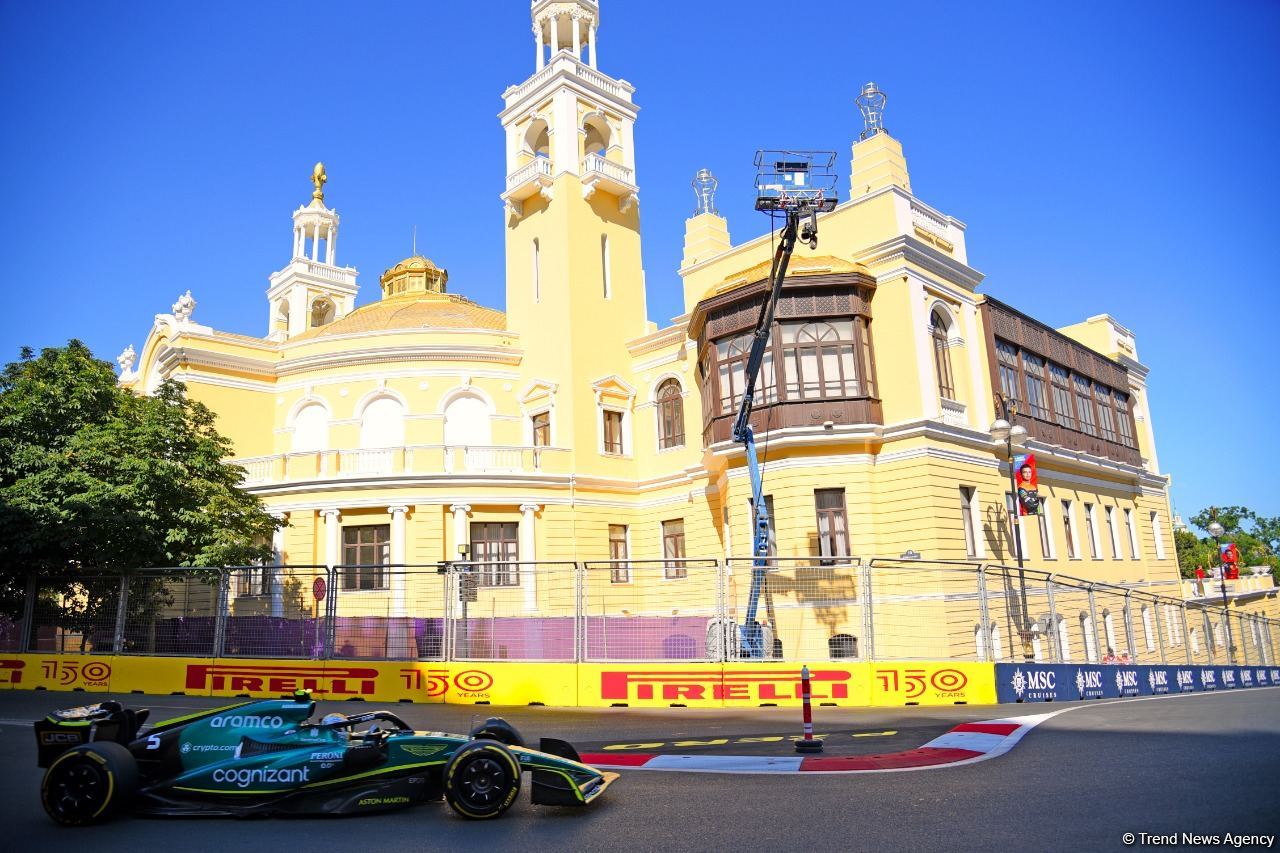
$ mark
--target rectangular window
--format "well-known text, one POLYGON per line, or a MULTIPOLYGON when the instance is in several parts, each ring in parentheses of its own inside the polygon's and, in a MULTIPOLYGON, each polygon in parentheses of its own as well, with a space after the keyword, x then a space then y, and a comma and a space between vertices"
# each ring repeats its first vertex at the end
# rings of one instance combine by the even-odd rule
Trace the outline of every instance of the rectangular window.
POLYGON ((608 528, 609 544, 609 559, 613 561, 610 579, 611 583, 629 583, 631 579, 630 567, 626 562, 618 562, 629 560, 628 529, 626 525, 609 524, 608 528))
POLYGON ((1116 417, 1120 443, 1127 447, 1132 448, 1136 447, 1133 434, 1133 429, 1129 407, 1129 396, 1117 391, 1113 394, 1116 410, 1116 417))
POLYGON ((1011 549, 1015 558, 1020 556, 1025 560, 1027 555, 1026 540, 1026 530, 1022 520, 1017 514, 1015 498, 1013 493, 1006 492, 1006 514, 1009 525, 1009 540, 1012 544, 1011 549), (1016 535, 1018 541, 1014 541, 1016 535))
POLYGON ((682 561, 685 557, 685 537, 683 519, 662 521, 663 554, 665 562, 664 569, 664 574, 667 579, 687 578, 687 569, 682 561))
POLYGON ((514 522, 473 522, 470 526, 472 558, 477 564, 480 586, 519 586, 518 524, 514 522))
POLYGON ((819 541, 819 555, 833 562, 838 559, 847 559, 850 552, 849 547, 848 528, 844 489, 819 489, 814 491, 819 541))
POLYGON ((1018 374, 1018 351, 1016 347, 1003 341, 997 340, 996 344, 999 376, 1002 394, 1010 403, 1017 403, 1021 398, 1018 374))
POLYGON ((389 524, 343 527, 343 550, 342 589, 347 590, 370 590, 387 588, 386 574, 383 567, 390 562, 389 546, 390 532, 389 524))
POLYGON ((1105 506, 1104 511, 1105 515, 1112 547, 1113 559, 1119 560, 1123 558, 1118 522, 1115 511, 1115 507, 1111 506, 1105 506))
POLYGON ((533 446, 540 447, 550 446, 551 442, 550 435, 550 413, 548 411, 535 414, 531 416, 533 446))
POLYGON ((1094 390, 1098 413, 1100 434, 1103 438, 1113 442, 1117 440, 1114 424, 1113 410, 1111 404, 1111 393, 1109 387, 1095 384, 1094 390))
MULTIPOLYGON (((716 361, 716 377, 718 381, 718 394, 721 414, 736 414, 745 390, 745 369, 753 338, 752 334, 743 334, 730 339, 718 340, 715 345, 716 361)), ((771 348, 765 351, 757 380, 753 404, 765 405, 776 402, 775 373, 773 363, 773 352, 771 348)))
POLYGON ((961 517, 965 543, 966 557, 973 558, 978 557, 976 531, 974 515, 974 499, 976 492, 975 487, 960 486, 961 517))
POLYGON ((1022 355, 1022 364, 1024 372, 1027 395, 1027 400, 1032 415, 1042 420, 1050 420, 1050 413, 1045 380, 1045 360, 1023 350, 1022 355))
POLYGON ((1052 534, 1052 527, 1050 517, 1051 504, 1045 499, 1041 505, 1038 520, 1043 556, 1047 559, 1056 559, 1056 546, 1052 534))
POLYGON ((1073 430, 1077 428, 1073 412, 1070 376, 1067 369, 1055 363, 1049 362, 1049 369, 1054 409, 1055 421, 1060 425, 1073 430))
POLYGON ((602 411, 603 423, 604 453, 618 455, 622 455, 624 451, 623 444, 623 412, 606 409, 602 411))
POLYGON ((1126 526, 1130 543, 1131 554, 1131 558, 1135 560, 1140 559, 1140 548, 1132 510, 1125 508, 1124 513, 1126 526))
POLYGON ((1084 515, 1085 527, 1090 550, 1090 554, 1093 559, 1101 559, 1101 547, 1094 517, 1094 505, 1089 503, 1084 503, 1084 515))
POLYGON ((1063 525, 1068 558, 1073 559, 1079 559, 1079 544, 1077 539, 1072 516, 1073 505, 1071 501, 1065 499, 1062 503, 1063 525))
POLYGON ((1160 517, 1158 513, 1154 511, 1150 513, 1150 520, 1153 534, 1155 541, 1154 547, 1157 561, 1166 559, 1165 544, 1163 538, 1162 525, 1160 517))
POLYGON ((272 570, 266 568, 244 568, 235 570, 236 586, 236 596, 260 596, 268 594, 270 585, 268 572, 272 570))
POLYGON ((1073 378, 1075 384, 1077 411, 1081 431, 1093 436, 1097 435, 1094 412, 1095 408, 1092 393, 1092 384, 1090 380, 1076 374, 1073 378))

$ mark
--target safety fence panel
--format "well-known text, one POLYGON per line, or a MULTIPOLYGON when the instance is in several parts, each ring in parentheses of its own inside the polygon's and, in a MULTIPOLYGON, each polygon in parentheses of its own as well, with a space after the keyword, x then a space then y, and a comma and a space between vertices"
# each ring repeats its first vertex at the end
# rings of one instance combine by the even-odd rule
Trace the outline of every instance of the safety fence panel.
MULTIPOLYGON (((1101 658, 1104 663, 1132 663, 1128 625, 1125 615, 1127 608, 1127 597, 1123 589, 1106 585, 1096 585, 1093 589, 1093 612, 1097 621, 1095 626, 1101 658)), ((1170 633, 1166 627, 1166 637, 1170 633)))
POLYGON ((728 659, 751 657, 762 651, 763 658, 792 661, 832 660, 864 657, 868 625, 865 593, 865 568, 853 561, 824 558, 766 558, 761 569, 750 559, 730 559, 725 570, 728 644, 728 659))
POLYGON ((1088 586, 1068 583, 1056 579, 1050 582, 1054 600, 1054 633, 1061 662, 1068 663, 1099 663, 1100 658, 1088 586))
POLYGON ((30 591, 31 598, 27 608, 31 616, 25 627, 25 636, 20 639, 21 651, 80 654, 90 653, 99 654, 112 653, 115 649, 116 635, 121 609, 123 576, 119 574, 78 574, 73 576, 40 579, 30 591))
POLYGON ((867 566, 871 632, 868 656, 881 660, 906 659, 971 660, 975 658, 975 627, 983 623, 983 603, 981 599, 978 573, 969 565, 922 564, 911 561, 896 562, 874 560, 867 566))
POLYGON ((575 563, 531 562, 476 562, 451 564, 452 590, 448 593, 450 650, 452 660, 521 661, 573 661, 577 659, 578 639, 578 569, 575 563))
MULTIPOLYGON (((1157 612, 1162 605, 1159 599, 1153 596, 1144 594, 1134 594, 1129 601, 1128 626, 1129 635, 1132 639, 1134 661, 1143 664, 1160 664, 1165 662, 1162 658, 1160 639, 1157 623, 1157 612)), ((1172 659, 1167 662, 1178 662, 1172 659)))
POLYGON ((448 617, 447 602, 450 579, 446 571, 434 565, 380 565, 349 564, 334 567, 329 585, 325 614, 329 655, 336 659, 391 660, 444 660, 448 617))
POLYGON ((588 661, 718 661, 735 656, 738 643, 735 629, 724 616, 724 569, 714 560, 674 558, 663 560, 638 560, 585 562, 581 582, 582 659, 588 661))
POLYGON ((329 568, 322 566, 273 566, 234 567, 228 571, 224 630, 222 634, 222 653, 229 657, 322 658, 325 652, 326 624, 326 599, 331 585, 329 568))
POLYGON ((1037 571, 1009 569, 998 566, 989 566, 982 569, 981 580, 987 606, 987 620, 985 636, 975 628, 974 648, 979 660, 1018 662, 1029 661, 1046 662, 1055 660, 1055 647, 1049 632, 1052 621, 1052 603, 1046 574, 1037 571))
POLYGON ((218 633, 221 627, 223 570, 216 568, 200 569, 156 569, 130 573, 127 577, 118 651, 124 655, 209 657, 217 653, 218 633))

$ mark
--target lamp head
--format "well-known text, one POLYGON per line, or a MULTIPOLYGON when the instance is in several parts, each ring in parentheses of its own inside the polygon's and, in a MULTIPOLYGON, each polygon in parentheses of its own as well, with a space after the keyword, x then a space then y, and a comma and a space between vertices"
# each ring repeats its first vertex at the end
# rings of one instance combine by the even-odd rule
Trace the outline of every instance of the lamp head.
POLYGON ((994 442, 1003 442, 1010 437, 1011 426, 1009 422, 1002 417, 993 422, 989 430, 991 437, 994 442))
POLYGON ((1221 524, 1215 521, 1209 525, 1207 529, 1210 535, 1216 539, 1221 537, 1225 533, 1225 529, 1221 524))
POLYGON ((1019 447, 1024 446, 1028 436, 1026 428, 1020 424, 1017 424, 1012 426, 1009 432, 1009 438, 1014 447, 1019 447))

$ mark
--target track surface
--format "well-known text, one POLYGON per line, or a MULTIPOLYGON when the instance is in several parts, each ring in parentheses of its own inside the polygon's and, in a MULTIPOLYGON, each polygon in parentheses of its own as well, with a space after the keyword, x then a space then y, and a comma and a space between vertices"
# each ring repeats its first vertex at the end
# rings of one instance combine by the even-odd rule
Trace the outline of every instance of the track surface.
MULTIPOLYGON (((120 850, 247 851, 568 849, 593 850, 843 849, 848 850, 1121 850, 1123 833, 1280 834, 1280 689, 1259 689, 1139 701, 1095 702, 1042 723, 1009 754, 977 765, 927 771, 854 776, 737 776, 629 771, 596 806, 581 811, 532 807, 524 796, 501 821, 463 822, 441 803, 386 815, 344 819, 232 820, 125 819, 87 830, 64 830, 49 823, 38 804, 33 736, 25 722, 55 708, 106 698, 99 695, 13 692, 0 694, 0 823, 23 850, 120 850)), ((563 737, 591 752, 643 743, 647 752, 744 754, 749 750, 786 754, 786 742, 739 742, 743 739, 794 734, 796 712, 784 709, 745 710, 479 708, 397 705, 392 709, 416 726, 465 732, 473 718, 496 714, 508 717, 532 741, 541 735, 563 737), (688 745, 688 741, 721 739, 729 744, 688 745)), ((830 754, 869 753, 913 748, 959 723, 1077 706, 1060 703, 1052 705, 879 709, 819 709, 817 731, 827 733, 830 754)), ((152 708, 155 720, 227 702, 200 698, 125 696, 121 700, 152 708)), ((321 703, 320 712, 367 710, 362 703, 321 703)))

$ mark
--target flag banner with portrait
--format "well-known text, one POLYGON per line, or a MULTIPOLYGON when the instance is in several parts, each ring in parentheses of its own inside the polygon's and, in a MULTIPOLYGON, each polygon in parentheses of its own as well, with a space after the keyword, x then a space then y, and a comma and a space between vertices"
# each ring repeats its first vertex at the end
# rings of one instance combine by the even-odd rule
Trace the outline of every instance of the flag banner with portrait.
POLYGON ((1036 516, 1040 514, 1041 501, 1038 491, 1038 477, 1034 453, 1015 456, 1014 465, 1018 511, 1020 516, 1036 516))

